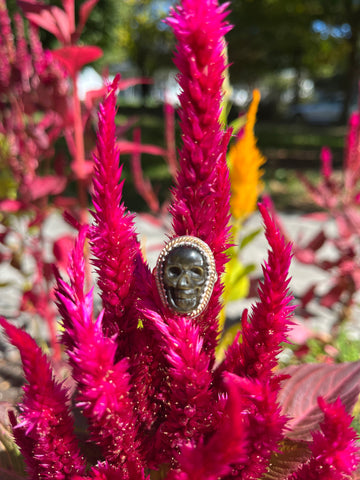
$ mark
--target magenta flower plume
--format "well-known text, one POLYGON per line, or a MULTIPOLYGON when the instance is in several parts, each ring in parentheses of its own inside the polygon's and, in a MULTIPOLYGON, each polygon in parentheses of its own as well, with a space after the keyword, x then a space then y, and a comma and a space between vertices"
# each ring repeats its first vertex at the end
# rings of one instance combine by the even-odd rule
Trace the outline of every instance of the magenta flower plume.
POLYGON ((311 447, 312 455, 309 462, 302 467, 299 471, 290 476, 288 480, 341 480, 349 477, 356 469, 360 460, 359 446, 355 443, 358 439, 356 431, 351 427, 352 417, 347 413, 339 398, 332 404, 327 403, 320 397, 318 401, 320 407, 324 413, 324 420, 320 425, 322 431, 313 433, 313 441, 311 447))
POLYGON ((67 389, 54 379, 47 359, 35 342, 26 332, 17 328, 0 318, 0 324, 4 329, 12 344, 18 348, 22 359, 25 377, 28 383, 24 387, 24 397, 20 407, 21 413, 19 425, 13 418, 13 433, 25 459, 30 477, 34 479, 62 479, 69 478, 73 474, 83 474, 85 470, 85 462, 80 454, 76 438, 73 432, 73 422, 68 405, 69 401, 67 389))
POLYGON ((263 267, 264 279, 259 288, 259 295, 260 299, 253 308, 249 320, 246 309, 242 317, 242 339, 239 343, 240 332, 229 348, 224 361, 215 372, 215 384, 218 384, 220 375, 229 372, 233 373, 234 382, 240 382, 243 388, 248 390, 249 404, 246 408, 254 414, 249 416, 249 443, 251 447, 248 453, 248 462, 242 465, 236 465, 237 470, 242 472, 242 479, 259 478, 264 471, 273 451, 276 451, 279 441, 283 438, 286 419, 281 413, 277 399, 281 377, 276 377, 272 371, 277 364, 277 356, 280 351, 280 343, 286 340, 287 327, 291 324, 291 317, 294 307, 290 305, 292 298, 288 290, 289 279, 288 274, 291 258, 291 245, 286 243, 275 223, 263 206, 259 205, 266 229, 265 234, 271 248, 268 256, 268 260, 263 267))
POLYGON ((202 436, 198 443, 190 442, 182 447, 176 455, 179 467, 169 473, 165 480, 216 480, 221 477, 222 478, 234 472, 234 465, 242 464, 248 460, 248 430, 247 414, 242 407, 245 403, 242 389, 233 380, 229 374, 227 381, 227 398, 220 399, 219 403, 224 404, 218 409, 222 412, 216 428, 212 435, 202 436))
POLYGON ((133 307, 138 294, 135 269, 144 267, 141 257, 140 247, 135 233, 133 216, 128 213, 121 201, 123 183, 120 179, 122 170, 119 166, 119 152, 116 146, 115 135, 116 91, 119 77, 116 77, 99 109, 99 120, 97 142, 97 152, 94 157, 95 163, 95 169, 93 181, 94 193, 92 198, 95 210, 94 215, 95 224, 90 228, 90 236, 95 265, 99 276, 99 285, 105 311, 104 322, 104 328, 110 328, 110 334, 117 325, 117 330, 121 332, 126 331, 128 336, 137 326, 137 316, 128 313, 133 307))
MULTIPOLYGON (((231 28, 225 21, 227 4, 219 5, 217 0, 182 0, 179 6, 172 10, 167 22, 173 29, 177 42, 177 52, 175 58, 175 63, 179 70, 179 83, 182 90, 180 97, 181 108, 179 114, 181 122, 183 146, 180 152, 180 168, 174 193, 174 199, 171 210, 175 235, 192 235, 200 238, 209 245, 214 255, 219 278, 223 271, 226 260, 225 251, 228 247, 230 182, 226 163, 226 151, 230 132, 224 132, 219 121, 221 110, 223 75, 226 67, 224 54, 224 36, 231 28)), ((212 353, 216 344, 217 330, 217 319, 220 308, 221 285, 218 279, 208 309, 197 319, 205 336, 205 349, 212 353)))
POLYGON ((347 137, 346 144, 344 164, 345 186, 345 191, 351 191, 355 188, 360 177, 360 158, 357 146, 358 146, 360 127, 360 112, 354 112, 351 116, 349 120, 347 137))
POLYGON ((159 315, 153 315, 154 327, 163 334, 159 341, 169 364, 167 371, 167 381, 171 387, 168 397, 167 407, 164 420, 157 434, 157 440, 156 447, 162 461, 165 462, 174 457, 175 452, 190 441, 195 442, 202 436, 213 429, 216 418, 214 412, 218 410, 214 405, 217 401, 217 395, 212 388, 212 377, 209 370, 210 364, 210 358, 203 350, 203 340, 199 333, 199 327, 193 324, 192 319, 180 317, 177 322, 172 322, 168 327, 159 315))
POLYGON ((241 480, 260 479, 268 466, 271 455, 278 449, 278 445, 284 436, 284 430, 287 418, 281 415, 279 403, 277 401, 277 392, 269 381, 261 381, 235 375, 229 373, 225 373, 225 384, 229 390, 228 384, 232 385, 232 389, 237 388, 241 399, 237 407, 243 414, 247 433, 246 440, 247 444, 246 457, 241 463, 232 464, 232 474, 226 477, 226 480, 233 478, 236 474, 240 475, 241 480))
POLYGON ((268 260, 263 267, 264 280, 260 284, 258 292, 260 299, 253 307, 249 319, 245 310, 242 320, 242 342, 238 343, 238 338, 229 349, 224 364, 219 368, 244 376, 265 381, 272 377, 272 370, 277 364, 277 356, 280 352, 280 344, 285 341, 288 328, 291 324, 291 317, 295 306, 290 304, 293 298, 288 289, 290 279, 288 275, 291 259, 291 244, 287 243, 264 206, 258 205, 266 227, 265 235, 271 248, 268 255, 268 260))
POLYGON ((92 440, 101 447, 105 459, 111 467, 116 469, 119 480, 144 479, 141 456, 139 452, 140 444, 136 438, 137 432, 134 406, 130 397, 130 376, 128 372, 128 360, 125 358, 116 363, 115 358, 117 350, 116 336, 109 337, 105 336, 102 329, 102 313, 94 323, 92 317, 92 291, 84 296, 84 271, 83 254, 86 229, 82 228, 72 253, 68 271, 70 282, 69 286, 58 277, 58 286, 56 294, 67 332, 67 344, 72 346, 68 351, 70 362, 73 368, 73 376, 77 383, 79 392, 78 403, 88 421, 92 440))
POLYGON ((82 226, 79 231, 78 239, 70 255, 68 272, 70 281, 69 285, 62 279, 58 270, 54 270, 57 283, 57 288, 55 291, 58 309, 62 319, 63 332, 62 333, 62 342, 67 348, 71 352, 74 348, 78 340, 78 333, 75 327, 82 322, 83 308, 91 319, 93 312, 93 295, 91 290, 86 296, 84 292, 85 272, 85 262, 83 252, 85 242, 88 230, 88 226, 82 226))

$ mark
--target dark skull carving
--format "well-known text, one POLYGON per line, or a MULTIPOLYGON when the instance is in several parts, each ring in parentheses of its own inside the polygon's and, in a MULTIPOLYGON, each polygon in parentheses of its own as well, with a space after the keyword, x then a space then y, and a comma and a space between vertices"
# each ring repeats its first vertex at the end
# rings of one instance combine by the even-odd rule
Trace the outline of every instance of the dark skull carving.
POLYGON ((157 284, 161 298, 164 304, 172 310, 180 314, 195 316, 199 315, 207 305, 211 295, 216 277, 213 255, 207 244, 196 237, 185 236, 173 239, 163 250, 160 255, 157 263, 156 272, 156 278, 157 284))
POLYGON ((171 251, 166 258, 164 262, 164 272, 163 279, 168 301, 172 308, 183 313, 188 313, 195 309, 200 303, 202 291, 205 285, 207 269, 205 260, 201 254, 196 248, 188 246, 179 246, 171 251))

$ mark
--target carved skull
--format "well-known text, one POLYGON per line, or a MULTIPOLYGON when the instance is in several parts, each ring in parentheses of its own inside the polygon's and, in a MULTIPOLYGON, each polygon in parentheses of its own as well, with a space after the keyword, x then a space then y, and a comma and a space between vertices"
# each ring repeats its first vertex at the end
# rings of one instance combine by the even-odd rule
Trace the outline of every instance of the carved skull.
POLYGON ((194 317, 198 316, 206 307, 211 297, 214 285, 216 281, 217 277, 214 258, 211 250, 207 244, 199 238, 192 236, 181 236, 174 238, 168 242, 160 253, 154 273, 159 294, 163 305, 178 314, 194 317))
POLYGON ((206 261, 198 249, 190 246, 179 246, 171 251, 166 258, 164 264, 164 273, 163 280, 168 301, 171 307, 182 313, 187 313, 192 311, 197 308, 201 300, 207 274, 206 261))

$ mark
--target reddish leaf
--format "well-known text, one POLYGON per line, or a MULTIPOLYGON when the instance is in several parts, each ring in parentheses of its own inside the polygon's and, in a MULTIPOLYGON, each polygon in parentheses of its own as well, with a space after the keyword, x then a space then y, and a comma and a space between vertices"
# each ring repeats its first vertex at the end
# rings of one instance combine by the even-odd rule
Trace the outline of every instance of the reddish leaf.
POLYGON ((351 229, 351 224, 349 224, 349 221, 347 217, 338 215, 336 218, 336 222, 339 234, 341 238, 348 238, 352 235, 353 231, 352 227, 351 229))
POLYGON ((311 285, 307 291, 302 295, 301 302, 301 307, 305 309, 308 304, 314 297, 315 296, 316 284, 312 285, 311 285))
POLYGON ((98 89, 92 90, 87 91, 85 95, 85 103, 86 107, 90 110, 95 105, 95 101, 99 99, 104 97, 104 96, 107 91, 107 87, 105 84, 104 86, 98 89))
POLYGON ((298 467, 309 459, 311 454, 310 450, 305 442, 297 441, 287 439, 280 445, 280 452, 275 453, 271 458, 268 471, 262 476, 261 480, 279 480, 286 479, 288 475, 297 470, 298 467))
POLYGON ((118 84, 118 89, 121 90, 125 90, 130 87, 135 85, 142 84, 149 84, 153 83, 152 79, 146 78, 148 77, 135 77, 127 79, 121 80, 120 80, 118 84))
POLYGON ((74 38, 72 39, 74 43, 75 43, 80 36, 88 18, 95 5, 97 4, 99 0, 87 0, 80 6, 79 15, 79 21, 74 38))
POLYGON ((53 245, 53 253, 57 261, 57 266, 65 271, 69 264, 69 255, 71 250, 74 246, 74 236, 70 235, 64 235, 56 240, 53 245))
POLYGON ((323 418, 323 414, 318 405, 317 398, 321 395, 326 401, 331 402, 340 397, 347 411, 351 412, 357 400, 360 390, 360 361, 348 363, 336 364, 307 364, 287 367, 278 373, 291 376, 282 382, 282 386, 278 399, 282 407, 282 413, 290 417, 288 424, 289 430, 285 436, 295 440, 311 440, 311 432, 317 429, 323 418))
POLYGON ((69 22, 70 20, 66 12, 58 7, 56 6, 49 6, 42 3, 31 0, 19 0, 18 3, 24 12, 28 20, 34 24, 53 34, 61 43, 66 44, 70 43, 71 37, 71 26, 69 22))
POLYGON ((346 285, 340 280, 339 283, 338 283, 331 288, 321 299, 320 304, 321 305, 327 308, 331 308, 333 305, 339 301, 342 294, 346 289, 346 285))
POLYGON ((307 264, 311 264, 315 263, 316 257, 315 253, 312 249, 306 248, 301 248, 297 247, 293 249, 295 258, 298 260, 302 263, 307 264))
POLYGON ((314 332, 304 325, 304 323, 298 323, 294 322, 290 327, 288 333, 288 340, 292 343, 294 343, 300 345, 305 344, 308 340, 314 336, 314 332))
POLYGON ((125 140, 117 141, 117 145, 120 150, 120 154, 137 153, 145 153, 153 155, 158 155, 165 156, 167 152, 162 148, 154 145, 144 144, 139 144, 125 140))
POLYGON ((306 248, 311 250, 316 251, 322 247, 325 242, 327 238, 323 230, 321 230, 308 244, 306 248))
POLYGON ((85 65, 94 61, 101 57, 103 53, 99 47, 95 46, 65 46, 65 47, 52 51, 53 56, 62 64, 72 78, 75 78, 77 74, 81 69, 85 65))
POLYGON ((324 222, 328 220, 329 218, 329 214, 326 212, 311 212, 313 213, 309 213, 302 216, 303 218, 313 220, 319 222, 324 222))
POLYGON ((78 205, 78 201, 76 198, 72 197, 70 197, 56 196, 53 200, 53 202, 56 207, 60 207, 62 210, 72 208, 77 205, 78 205))
POLYGON ((62 4, 66 13, 66 15, 68 19, 68 23, 70 28, 70 32, 73 33, 75 30, 75 11, 74 4, 75 0, 62 0, 62 4))
POLYGON ((5 199, 0 201, 0 211, 11 213, 9 212, 15 212, 19 211, 22 207, 23 205, 20 201, 7 199, 5 199))
POLYGON ((35 177, 29 187, 29 191, 31 200, 35 200, 48 195, 56 195, 62 192, 66 185, 66 178, 64 177, 52 176, 48 176, 40 177, 35 177))

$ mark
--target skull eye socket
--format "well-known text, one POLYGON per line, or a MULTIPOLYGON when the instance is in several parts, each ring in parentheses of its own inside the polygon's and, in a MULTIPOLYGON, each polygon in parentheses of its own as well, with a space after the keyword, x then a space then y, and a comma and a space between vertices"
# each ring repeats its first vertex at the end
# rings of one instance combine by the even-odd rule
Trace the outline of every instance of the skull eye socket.
POLYGON ((181 268, 177 266, 170 266, 166 269, 166 273, 169 278, 177 278, 181 273, 181 268))
POLYGON ((202 268, 198 266, 195 266, 191 268, 191 272, 193 277, 195 278, 199 278, 199 279, 204 277, 204 272, 203 268, 202 268))

